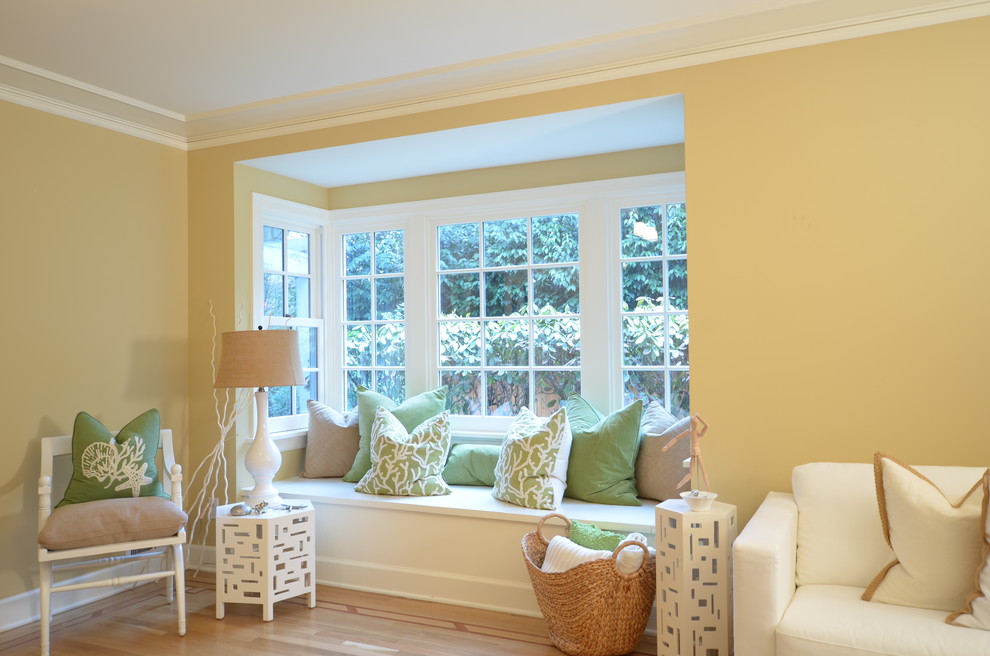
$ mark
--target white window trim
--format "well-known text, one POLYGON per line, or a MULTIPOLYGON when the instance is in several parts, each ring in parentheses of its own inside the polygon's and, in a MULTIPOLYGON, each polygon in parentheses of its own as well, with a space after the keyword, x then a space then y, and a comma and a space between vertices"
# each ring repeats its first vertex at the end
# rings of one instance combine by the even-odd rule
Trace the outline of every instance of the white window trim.
MULTIPOLYGON (((264 315, 263 254, 264 241, 262 235, 263 225, 275 225, 281 228, 294 229, 311 233, 314 237, 310 252, 311 272, 311 319, 286 319, 284 323, 288 325, 309 325, 318 327, 318 398, 323 399, 330 372, 326 356, 328 340, 325 324, 327 261, 332 254, 328 247, 327 237, 330 213, 326 210, 254 192, 252 196, 252 213, 253 217, 252 236, 252 327, 262 326, 267 329, 273 318, 264 315)), ((308 425, 308 412, 284 417, 268 418, 268 429, 270 433, 284 433, 306 429, 308 425)))
MULTIPOLYGON (((620 408, 623 400, 621 367, 614 365, 622 359, 618 251, 619 209, 638 205, 685 202, 685 173, 680 172, 574 184, 330 211, 330 247, 327 251, 327 272, 339 266, 339 245, 342 234, 402 228, 405 232, 406 272, 406 383, 411 395, 437 387, 437 325, 433 318, 437 302, 435 229, 442 224, 567 213, 579 213, 582 346, 582 396, 607 412, 620 408), (408 253, 425 253, 418 264, 408 253)), ((513 418, 509 417, 454 417, 453 430, 459 439, 483 440, 502 436, 513 418)), ((333 344, 328 358, 329 372, 340 372, 342 299, 326 304, 327 344, 333 344)), ((343 398, 341 376, 336 376, 322 386, 331 402, 343 398)))

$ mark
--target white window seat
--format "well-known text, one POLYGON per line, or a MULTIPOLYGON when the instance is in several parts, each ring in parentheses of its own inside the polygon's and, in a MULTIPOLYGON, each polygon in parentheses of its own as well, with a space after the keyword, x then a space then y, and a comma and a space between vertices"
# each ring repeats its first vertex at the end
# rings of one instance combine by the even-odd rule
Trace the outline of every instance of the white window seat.
MULTIPOLYGON (((274 481, 282 497, 311 499, 316 515, 316 575, 319 584, 534 616, 540 615, 522 555, 521 540, 548 511, 523 508, 493 499, 490 487, 454 486, 451 495, 428 497, 375 496, 354 491, 355 485, 338 479, 308 479, 299 477, 274 481)), ((565 499, 557 512, 571 519, 594 524, 609 531, 644 533, 650 545, 655 545, 655 500, 643 500, 644 506, 613 506, 565 499)), ((543 526, 546 538, 565 532, 563 522, 553 519, 543 526)), ((656 620, 652 618, 647 630, 654 630, 656 620)))
MULTIPOLYGON (((619 532, 640 532, 651 538, 655 531, 655 507, 658 501, 642 498, 643 506, 606 505, 565 498, 557 510, 551 511, 525 508, 494 499, 491 487, 477 486, 451 486, 453 491, 450 495, 419 497, 385 496, 365 494, 354 490, 356 484, 344 482, 341 478, 294 478, 274 481, 279 493, 288 498, 303 498, 311 500, 315 505, 326 504, 388 509, 486 519, 530 523, 534 525, 549 512, 556 512, 572 520, 595 524, 603 529, 619 532)), ((547 523, 562 526, 562 522, 554 519, 547 523)))

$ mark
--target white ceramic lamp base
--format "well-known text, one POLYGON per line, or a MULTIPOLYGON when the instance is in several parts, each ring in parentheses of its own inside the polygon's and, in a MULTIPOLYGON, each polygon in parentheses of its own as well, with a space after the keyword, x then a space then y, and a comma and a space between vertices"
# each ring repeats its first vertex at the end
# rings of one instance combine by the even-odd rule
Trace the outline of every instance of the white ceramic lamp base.
POLYGON ((255 395, 257 413, 256 434, 253 442, 246 453, 245 466, 255 481, 255 486, 249 493, 246 503, 252 507, 257 505, 263 501, 270 505, 282 504, 282 500, 272 482, 274 477, 282 463, 282 457, 278 448, 268 435, 267 426, 268 404, 268 394, 266 390, 260 388, 255 395))

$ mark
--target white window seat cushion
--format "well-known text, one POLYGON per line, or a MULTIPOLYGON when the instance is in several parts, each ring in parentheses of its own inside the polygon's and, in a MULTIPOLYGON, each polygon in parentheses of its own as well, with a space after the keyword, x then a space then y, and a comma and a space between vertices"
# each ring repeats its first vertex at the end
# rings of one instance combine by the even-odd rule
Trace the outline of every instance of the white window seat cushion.
MULTIPOLYGON (((339 478, 308 479, 297 477, 273 481, 282 497, 308 499, 315 505, 324 504, 394 508, 398 506, 410 511, 465 516, 482 517, 493 520, 519 521, 523 518, 535 524, 549 512, 556 512, 572 520, 595 524, 603 529, 620 532, 640 532, 652 537, 655 532, 655 508, 658 501, 643 499, 643 506, 622 506, 599 504, 564 498, 559 507, 553 511, 526 508, 501 501, 492 497, 492 487, 451 485, 451 495, 423 497, 405 497, 372 495, 356 492, 353 483, 344 482, 339 478)), ((563 525, 558 519, 550 519, 547 525, 563 525)))
POLYGON ((777 653, 807 656, 875 656, 879 655, 918 656, 978 654, 990 654, 990 632, 953 626, 945 622, 947 612, 862 601, 863 588, 832 585, 806 585, 799 586, 777 629, 777 653))

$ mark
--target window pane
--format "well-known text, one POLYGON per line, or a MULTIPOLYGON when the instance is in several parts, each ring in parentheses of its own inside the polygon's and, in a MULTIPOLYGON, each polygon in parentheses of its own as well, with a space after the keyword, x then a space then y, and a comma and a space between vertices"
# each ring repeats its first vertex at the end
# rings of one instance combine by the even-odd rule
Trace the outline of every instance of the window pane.
POLYGON ((269 403, 268 414, 269 417, 280 417, 292 415, 291 408, 291 387, 286 386, 284 387, 273 387, 268 389, 268 399, 269 403))
POLYGON ((376 373, 376 385, 375 390, 379 393, 393 400, 400 405, 405 399, 405 372, 402 370, 378 370, 376 373))
POLYGON ((404 323, 388 323, 376 325, 376 366, 403 366, 405 362, 405 344, 404 323))
POLYGON ((654 401, 664 404, 664 372, 655 370, 626 370, 624 374, 624 404, 628 404, 638 399, 643 399, 644 406, 654 401))
POLYGON ((688 310, 687 264, 685 259, 681 259, 668 260, 669 292, 669 297, 670 309, 677 310, 688 310))
POLYGON ((359 385, 369 389, 373 389, 372 379, 370 370, 345 370, 346 408, 355 408, 357 404, 356 390, 359 385))
POLYGON ((287 231, 287 259, 286 268, 288 273, 309 275, 310 271, 310 258, 309 254, 310 250, 309 237, 307 233, 292 231, 287 231))
POLYGON ((380 274, 401 273, 404 269, 404 243, 402 230, 392 230, 376 232, 374 236, 375 246, 375 273, 380 274))
POLYGON ((661 310, 664 296, 663 271, 663 263, 660 259, 655 261, 630 262, 622 264, 622 277, 623 311, 646 311, 661 310))
POLYGON ((671 387, 671 402, 670 412, 677 418, 681 418, 689 415, 690 403, 690 398, 689 383, 690 375, 688 371, 670 371, 671 387))
POLYGON ((314 369, 318 367, 318 329, 314 327, 301 327, 296 329, 300 347, 301 362, 304 369, 314 369))
POLYGON ((664 331, 664 319, 662 315, 632 315, 623 317, 623 349, 624 355, 623 364, 634 366, 664 366, 664 350, 666 339, 664 331))
POLYGON ((345 318, 346 321, 371 321, 371 281, 367 279, 347 280, 345 286, 346 307, 345 318))
POLYGON ((689 340, 688 315, 682 315, 670 315, 668 318, 668 327, 669 339, 668 344, 670 364, 674 366, 686 366, 689 364, 688 360, 689 340))
POLYGON ((658 257, 663 255, 662 244, 663 227, 661 206, 643 206, 645 207, 627 208, 620 210, 620 224, 621 256, 630 258, 637 257, 658 257))
POLYGON ((529 358, 529 322, 525 320, 499 320, 485 322, 486 333, 485 360, 486 366, 528 366, 529 358))
POLYGON ((476 273, 466 273, 462 274, 440 274, 440 316, 464 318, 480 316, 480 275, 476 273))
POLYGON ((532 218, 533 246, 533 264, 577 262, 579 258, 578 235, 578 215, 574 214, 567 215, 536 217, 532 218))
POLYGON ((388 277, 386 278, 375 278, 376 303, 376 319, 395 320, 404 318, 404 277, 388 277))
POLYGON ((518 270, 498 271, 490 271, 485 273, 486 296, 485 308, 486 316, 509 316, 515 314, 526 314, 528 310, 528 272, 523 269, 518 270))
POLYGON ((457 321, 439 323, 439 342, 440 366, 467 367, 481 365, 481 321, 457 321))
POLYGON ((476 371, 466 371, 444 370, 441 374, 441 385, 448 385, 447 402, 447 408, 452 414, 463 415, 482 415, 481 398, 481 373, 476 371))
POLYGON ((487 390, 488 416, 516 416, 522 407, 529 405, 529 371, 492 371, 487 374, 487 390))
POLYGON ((310 279, 290 276, 288 278, 288 299, 287 316, 296 317, 303 317, 307 318, 311 316, 310 307, 310 279))
POLYGON ((439 226, 438 231, 438 242, 439 268, 443 270, 477 268, 479 264, 479 223, 466 223, 444 226, 439 226))
POLYGON ((344 236, 344 249, 345 255, 344 259, 346 276, 367 275, 371 274, 371 233, 362 233, 360 234, 350 234, 344 236))
POLYGON ((537 313, 562 314, 576 314, 580 312, 579 297, 579 272, 577 266, 537 269, 533 271, 533 292, 534 308, 537 313))
POLYGON ((534 365, 539 366, 576 366, 580 364, 580 322, 578 318, 568 319, 537 319, 534 323, 534 365))
POLYGON ((489 221, 483 224, 485 263, 486 267, 520 266, 528 264, 527 227, 527 219, 512 219, 511 220, 489 221))
POLYGON ((296 401, 295 414, 303 414, 308 412, 307 401, 311 399, 318 400, 318 376, 317 372, 305 372, 306 385, 296 387, 296 401))
POLYGON ((667 226, 668 254, 675 255, 682 254, 686 254, 686 206, 683 202, 679 204, 671 204, 666 206, 667 214, 667 226))
POLYGON ((264 274, 264 316, 278 316, 280 317, 284 315, 284 301, 283 276, 278 274, 264 274))
POLYGON ((534 413, 539 416, 549 416, 561 408, 569 396, 580 393, 580 371, 536 371, 535 375, 536 379, 536 397, 534 413))
POLYGON ((283 271, 283 251, 282 247, 283 233, 281 229, 268 226, 264 226, 263 231, 263 265, 264 269, 272 271, 283 271))
POLYGON ((371 327, 366 324, 354 324, 345 326, 346 331, 345 340, 345 366, 371 366, 372 362, 371 337, 371 327))

